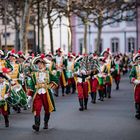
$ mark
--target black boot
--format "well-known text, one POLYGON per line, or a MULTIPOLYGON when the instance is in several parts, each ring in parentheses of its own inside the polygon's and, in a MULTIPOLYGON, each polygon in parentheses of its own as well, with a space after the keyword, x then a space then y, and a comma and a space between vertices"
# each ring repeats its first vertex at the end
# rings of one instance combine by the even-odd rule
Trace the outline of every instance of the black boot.
POLYGON ((35 116, 34 119, 35 119, 35 123, 32 127, 34 130, 38 132, 39 131, 40 121, 40 116, 35 116))
POLYGON ((87 108, 88 98, 84 98, 84 109, 87 110, 87 108))
POLYGON ((44 125, 43 129, 48 129, 48 122, 50 118, 50 112, 49 114, 45 114, 44 119, 44 125))
POLYGON ((140 119, 140 104, 139 103, 135 103, 136 115, 134 116, 138 119, 140 119))
POLYGON ((80 106, 79 111, 83 111, 84 110, 83 103, 83 99, 79 99, 79 102, 80 106))
POLYGON ((62 96, 65 96, 64 91, 65 87, 64 86, 60 87, 62 88, 62 96))
POLYGON ((72 94, 74 94, 76 90, 76 88, 75 83, 72 83, 72 94))
POLYGON ((55 94, 54 94, 57 98, 59 95, 59 88, 56 88, 55 90, 55 94))
POLYGON ((91 95, 91 103, 95 102, 94 101, 94 93, 92 91, 90 95, 91 95))
POLYGON ((66 88, 66 94, 69 94, 70 92, 70 85, 67 85, 66 88))
POLYGON ((111 85, 108 85, 107 88, 107 94, 108 98, 111 98, 111 85))
POLYGON ((6 115, 4 116, 5 122, 5 127, 9 127, 9 122, 8 115, 6 115))
POLYGON ((17 113, 21 113, 21 110, 19 106, 17 106, 17 113))
POLYGON ((96 91, 93 95, 93 102, 95 105, 96 101, 96 93, 97 95, 96 91))

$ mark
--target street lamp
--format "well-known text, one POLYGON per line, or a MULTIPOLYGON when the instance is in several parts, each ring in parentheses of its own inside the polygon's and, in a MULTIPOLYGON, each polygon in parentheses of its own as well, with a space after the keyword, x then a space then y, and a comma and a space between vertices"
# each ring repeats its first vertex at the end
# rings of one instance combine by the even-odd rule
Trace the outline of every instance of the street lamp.
POLYGON ((90 43, 91 33, 91 25, 89 23, 89 51, 92 51, 91 47, 90 49, 91 45, 90 43))

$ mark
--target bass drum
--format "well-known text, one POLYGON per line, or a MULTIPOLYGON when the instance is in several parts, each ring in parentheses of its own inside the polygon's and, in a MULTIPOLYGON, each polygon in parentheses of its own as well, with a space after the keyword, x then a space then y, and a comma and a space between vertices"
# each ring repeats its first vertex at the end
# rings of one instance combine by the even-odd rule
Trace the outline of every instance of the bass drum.
POLYGON ((13 86, 10 92, 10 95, 6 100, 10 106, 14 106, 19 105, 20 107, 24 107, 27 106, 27 97, 21 85, 17 84, 18 85, 13 86))
POLYGON ((20 98, 19 106, 20 105, 22 107, 26 107, 27 105, 27 96, 25 92, 20 84, 19 84, 15 86, 14 89, 17 94, 20 98))
POLYGON ((15 106, 19 104, 20 102, 20 97, 14 90, 13 88, 10 92, 10 96, 6 99, 6 102, 11 106, 15 106))

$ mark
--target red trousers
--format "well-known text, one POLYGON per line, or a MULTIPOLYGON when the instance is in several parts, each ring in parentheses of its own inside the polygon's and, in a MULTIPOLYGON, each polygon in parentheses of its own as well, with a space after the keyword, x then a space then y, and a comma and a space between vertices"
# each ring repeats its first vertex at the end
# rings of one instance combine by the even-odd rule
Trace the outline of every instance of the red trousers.
POLYGON ((4 106, 0 108, 0 112, 1 112, 3 116, 7 116, 8 115, 8 111, 5 111, 4 106))
POLYGON ((33 108, 36 113, 36 116, 40 116, 40 113, 43 105, 45 113, 45 114, 49 114, 49 106, 47 98, 47 95, 45 94, 37 94, 33 102, 33 108))
POLYGON ((77 83, 78 99, 79 97, 79 99, 88 98, 88 82, 83 82, 81 83, 77 83))
POLYGON ((75 82, 74 78, 69 78, 67 79, 68 85, 74 84, 72 83, 76 83, 75 82))
POLYGON ((94 93, 97 91, 99 83, 97 79, 95 78, 90 80, 91 88, 91 92, 95 92, 94 93))
POLYGON ((134 92, 135 103, 140 103, 140 85, 137 85, 134 92))

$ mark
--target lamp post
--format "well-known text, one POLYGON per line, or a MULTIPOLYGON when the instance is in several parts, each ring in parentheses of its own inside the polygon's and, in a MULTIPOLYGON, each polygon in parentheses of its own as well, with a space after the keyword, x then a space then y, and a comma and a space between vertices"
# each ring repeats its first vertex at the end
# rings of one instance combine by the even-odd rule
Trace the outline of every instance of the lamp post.
POLYGON ((4 35, 5 39, 5 51, 7 51, 7 2, 9 1, 5 0, 4 5, 4 19, 5 31, 4 35))
POLYGON ((62 27, 61 29, 62 23, 62 18, 60 14, 59 19, 60 24, 59 22, 60 35, 60 48, 62 48, 62 27))
POLYGON ((92 51, 92 48, 90 48, 91 46, 90 41, 91 41, 90 37, 91 39, 91 25, 89 23, 89 52, 92 51))

